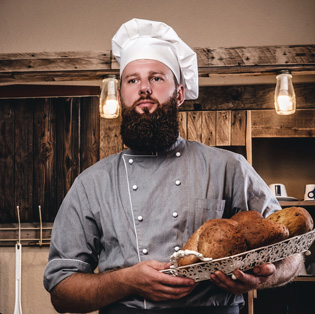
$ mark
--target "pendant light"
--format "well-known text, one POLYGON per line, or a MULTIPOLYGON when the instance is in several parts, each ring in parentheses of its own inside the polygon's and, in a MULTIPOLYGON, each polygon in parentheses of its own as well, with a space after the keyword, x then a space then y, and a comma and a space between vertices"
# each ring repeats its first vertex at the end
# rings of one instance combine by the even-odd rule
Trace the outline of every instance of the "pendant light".
POLYGON ((294 113, 296 109, 296 101, 295 94, 292 82, 292 76, 289 70, 281 70, 277 76, 276 77, 277 81, 276 86, 274 99, 275 105, 276 113, 280 115, 289 115, 294 113))
POLYGON ((115 75, 107 75, 102 81, 101 91, 100 98, 99 106, 100 116, 103 118, 111 119, 116 118, 119 116, 120 111, 120 107, 118 101, 117 91, 118 81, 115 75))

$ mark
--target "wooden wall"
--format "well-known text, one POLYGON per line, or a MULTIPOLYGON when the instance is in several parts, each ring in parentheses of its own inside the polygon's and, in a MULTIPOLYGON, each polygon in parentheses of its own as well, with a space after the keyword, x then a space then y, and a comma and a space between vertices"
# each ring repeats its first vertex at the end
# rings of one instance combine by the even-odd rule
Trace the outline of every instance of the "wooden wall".
POLYGON ((41 205, 43 221, 53 221, 60 204, 76 176, 81 172, 99 159, 99 130, 98 97, 74 97, 72 98, 8 99, 0 99, 0 171, 1 175, 0 196, 0 223, 17 222, 15 206, 20 205, 21 215, 21 222, 29 222, 38 221, 38 205, 41 205))

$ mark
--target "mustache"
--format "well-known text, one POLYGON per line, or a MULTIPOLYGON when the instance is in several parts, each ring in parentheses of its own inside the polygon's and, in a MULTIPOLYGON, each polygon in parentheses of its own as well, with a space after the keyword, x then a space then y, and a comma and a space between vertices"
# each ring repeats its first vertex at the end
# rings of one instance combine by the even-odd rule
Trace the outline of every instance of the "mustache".
POLYGON ((145 96, 141 96, 132 104, 131 108, 135 109, 139 104, 140 101, 147 100, 151 101, 155 104, 157 104, 160 109, 161 105, 160 102, 156 99, 152 97, 149 95, 143 95, 145 96))

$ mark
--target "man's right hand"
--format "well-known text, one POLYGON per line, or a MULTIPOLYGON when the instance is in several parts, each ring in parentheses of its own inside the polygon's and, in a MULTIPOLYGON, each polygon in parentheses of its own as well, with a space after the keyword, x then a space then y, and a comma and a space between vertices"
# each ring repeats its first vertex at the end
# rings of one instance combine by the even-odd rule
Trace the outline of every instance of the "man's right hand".
POLYGON ((162 301, 172 299, 178 299, 183 297, 190 293, 195 287, 197 285, 192 279, 177 277, 162 273, 160 270, 168 269, 171 264, 169 263, 163 263, 151 260, 139 263, 123 270, 122 275, 126 277, 122 281, 128 285, 134 293, 142 296, 147 299, 155 301, 162 301))
POLYGON ((181 298, 190 293, 197 284, 192 279, 176 277, 161 272, 159 271, 170 267, 171 263, 163 263, 155 261, 145 261, 130 267, 113 271, 98 273, 99 274, 81 273, 76 273, 62 280, 51 292, 51 301, 57 311, 61 313, 70 312, 77 312, 84 313, 94 311, 132 295, 139 295, 147 299, 155 301, 161 301, 181 298))

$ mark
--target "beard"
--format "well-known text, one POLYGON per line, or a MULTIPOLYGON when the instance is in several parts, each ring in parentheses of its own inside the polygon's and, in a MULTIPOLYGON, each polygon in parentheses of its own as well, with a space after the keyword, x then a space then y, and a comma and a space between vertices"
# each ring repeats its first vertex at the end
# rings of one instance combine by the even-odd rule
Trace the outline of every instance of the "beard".
POLYGON ((153 153, 167 149, 173 145, 177 139, 179 134, 178 109, 176 95, 176 90, 168 102, 161 104, 155 99, 154 99, 149 96, 139 98, 131 107, 126 107, 122 99, 122 115, 121 134, 124 144, 132 149, 140 152, 153 153), (157 104, 156 110, 151 114, 147 108, 142 109, 145 111, 141 114, 136 111, 136 103, 142 99, 149 99, 157 104))

